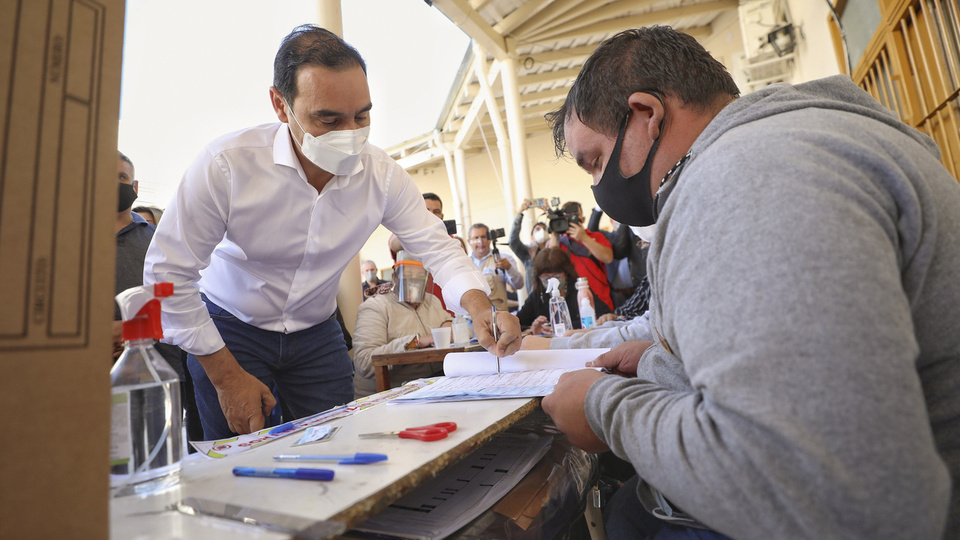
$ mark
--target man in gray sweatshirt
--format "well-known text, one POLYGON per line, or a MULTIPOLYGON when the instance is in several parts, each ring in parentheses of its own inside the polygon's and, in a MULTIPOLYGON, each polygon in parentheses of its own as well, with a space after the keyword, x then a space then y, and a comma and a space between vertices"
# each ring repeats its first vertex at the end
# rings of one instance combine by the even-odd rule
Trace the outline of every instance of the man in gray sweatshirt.
MULTIPOLYGON (((940 163, 933 140, 904 124, 843 76, 793 86, 775 85, 741 98, 727 72, 694 39, 661 26, 621 33, 600 45, 584 66, 561 109, 549 117, 559 152, 567 151, 593 176, 598 204, 614 219, 635 226, 658 222, 648 258, 653 343, 634 364, 615 366, 636 376, 624 377, 584 370, 566 375, 542 405, 574 443, 593 451, 609 449, 633 464, 640 480, 620 508, 644 506, 656 516, 654 526, 702 527, 733 538, 960 538, 960 187, 940 163)), ((623 527, 648 528, 649 513, 642 519, 610 519, 616 535, 640 536, 623 527)))

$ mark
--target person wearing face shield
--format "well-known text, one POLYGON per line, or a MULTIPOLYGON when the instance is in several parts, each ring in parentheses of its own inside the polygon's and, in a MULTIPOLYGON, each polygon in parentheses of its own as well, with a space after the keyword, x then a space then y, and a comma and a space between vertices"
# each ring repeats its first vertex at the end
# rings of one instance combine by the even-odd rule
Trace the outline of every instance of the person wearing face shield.
POLYGON ((508 245, 525 268, 525 286, 528 293, 534 290, 535 284, 535 277, 534 260, 539 251, 545 248, 548 237, 547 226, 540 221, 533 224, 529 243, 524 243, 520 238, 521 227, 524 214, 533 204, 532 200, 524 198, 514 219, 508 241, 508 245))
POLYGON ((219 439, 260 430, 277 404, 270 389, 274 389, 293 418, 305 417, 353 399, 353 366, 336 319, 336 297, 342 271, 381 223, 398 237, 409 252, 419 257, 442 287, 448 308, 470 314, 480 344, 499 355, 513 354, 520 346, 520 324, 510 314, 491 315, 487 283, 439 220, 428 212, 411 177, 382 150, 368 143, 372 105, 364 61, 358 51, 330 31, 304 24, 285 37, 275 58, 270 103, 279 121, 230 133, 210 143, 187 170, 147 252, 143 283, 172 282, 176 292, 163 305, 165 341, 180 345, 187 353, 206 439, 219 439), (492 325, 499 327, 498 342, 493 339, 492 325))
POLYGON ((651 341, 628 343, 634 354, 611 351, 590 364, 619 372, 623 377, 586 369, 566 374, 541 404, 574 444, 595 451, 609 450, 632 463, 638 474, 606 506, 607 536, 618 538, 960 538, 960 278, 960 186, 940 162, 941 153, 932 139, 905 123, 843 75, 795 85, 773 84, 742 97, 730 75, 693 37, 659 25, 624 31, 600 44, 585 63, 560 109, 548 115, 558 153, 568 152, 593 178, 596 201, 610 217, 631 226, 657 225, 648 252, 651 341))
MULTIPOLYGON (((375 375, 371 356, 427 348, 434 344, 431 330, 452 325, 452 317, 444 310, 436 296, 428 292, 431 279, 422 263, 400 251, 394 268, 392 288, 372 296, 359 307, 354 335, 354 382, 355 398, 363 397, 376 392, 375 375)), ((419 364, 389 367, 391 385, 398 386, 415 379, 441 374, 442 362, 428 364, 419 364)))

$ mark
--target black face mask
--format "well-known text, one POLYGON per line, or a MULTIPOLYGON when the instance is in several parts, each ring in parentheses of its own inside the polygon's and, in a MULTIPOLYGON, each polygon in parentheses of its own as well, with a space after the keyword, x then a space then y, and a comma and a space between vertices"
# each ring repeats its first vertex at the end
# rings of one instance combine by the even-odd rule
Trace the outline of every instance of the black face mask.
MULTIPOLYGON (((640 171, 628 178, 623 177, 619 167, 621 151, 629 114, 624 120, 619 132, 615 145, 599 183, 592 187, 597 204, 612 219, 631 226, 648 226, 656 223, 656 211, 650 188, 652 162, 659 145, 662 135, 663 119, 660 124, 661 133, 654 142, 640 171)), ((661 101, 660 97, 651 93, 661 101)))
POLYGON ((122 212, 131 208, 138 195, 132 184, 118 183, 119 187, 118 196, 118 212, 122 212))

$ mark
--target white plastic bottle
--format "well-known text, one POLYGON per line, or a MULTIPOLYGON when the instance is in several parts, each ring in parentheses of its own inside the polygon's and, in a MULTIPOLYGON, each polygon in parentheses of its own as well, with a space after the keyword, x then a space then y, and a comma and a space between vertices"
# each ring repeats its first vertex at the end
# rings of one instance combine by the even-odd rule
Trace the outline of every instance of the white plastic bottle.
POLYGON ((452 326, 453 344, 462 346, 468 344, 471 338, 471 331, 468 321, 461 315, 457 315, 452 326))
POLYGON ((565 300, 561 295, 559 289, 559 281, 556 277, 548 279, 547 291, 551 296, 549 304, 550 320, 554 337, 561 337, 569 330, 573 329, 568 306, 565 300))
POLYGON ((582 329, 589 329, 593 327, 595 322, 595 313, 594 298, 592 292, 589 287, 589 283, 587 277, 579 277, 576 281, 577 297, 582 329))
POLYGON ((171 295, 173 291, 172 283, 162 283, 149 287, 133 287, 116 296, 124 320, 123 327, 124 350, 110 372, 112 389, 110 463, 110 484, 114 496, 154 493, 178 483, 183 452, 181 403, 179 375, 156 350, 152 344, 163 335, 160 323, 160 298, 171 295))
POLYGON ((595 311, 588 298, 581 298, 580 300, 579 311, 582 329, 589 329, 594 326, 595 316, 595 311))

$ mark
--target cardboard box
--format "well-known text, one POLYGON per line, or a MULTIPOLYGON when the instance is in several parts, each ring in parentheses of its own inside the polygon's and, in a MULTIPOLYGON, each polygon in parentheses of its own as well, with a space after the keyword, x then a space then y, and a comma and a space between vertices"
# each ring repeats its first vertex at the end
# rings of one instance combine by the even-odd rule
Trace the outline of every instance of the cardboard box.
POLYGON ((121 0, 0 0, 0 275, 0 401, 4 434, 0 440, 0 538, 104 538, 108 536, 109 371, 111 364, 111 334, 117 183, 117 142, 124 7, 121 0))

